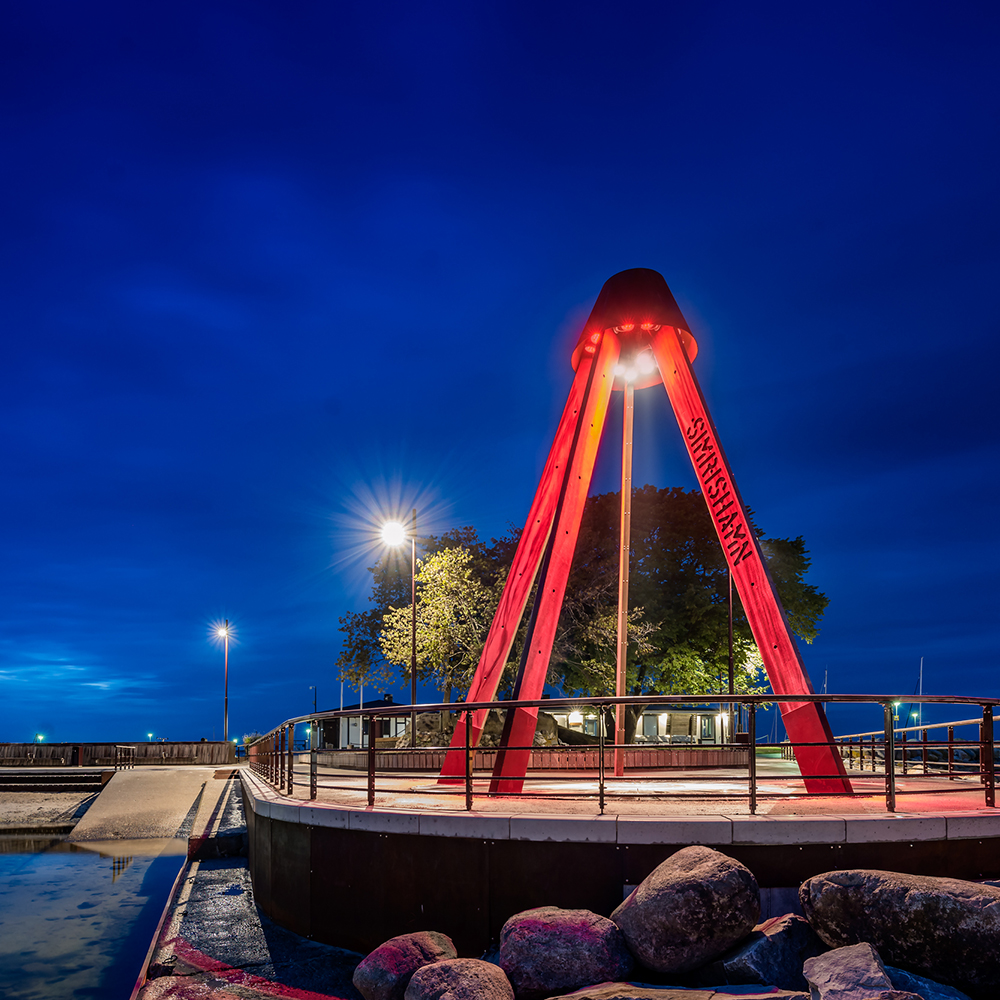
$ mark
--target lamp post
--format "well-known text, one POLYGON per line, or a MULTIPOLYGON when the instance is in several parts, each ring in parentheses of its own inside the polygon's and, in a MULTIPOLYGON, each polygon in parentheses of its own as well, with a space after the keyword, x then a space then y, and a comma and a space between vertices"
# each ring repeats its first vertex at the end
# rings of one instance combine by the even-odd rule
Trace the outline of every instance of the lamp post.
POLYGON ((228 743, 228 658, 230 629, 227 618, 223 625, 218 628, 216 632, 217 636, 224 640, 224 741, 228 743))
MULTIPOLYGON (((410 533, 411 545, 411 644, 410 685, 411 707, 416 705, 416 592, 415 585, 417 512, 415 507, 412 511, 412 520, 410 533)), ((389 521, 382 528, 382 541, 391 546, 397 546, 403 543, 406 537, 406 528, 401 522, 389 521)), ((411 747, 416 747, 416 712, 411 710, 411 747)))

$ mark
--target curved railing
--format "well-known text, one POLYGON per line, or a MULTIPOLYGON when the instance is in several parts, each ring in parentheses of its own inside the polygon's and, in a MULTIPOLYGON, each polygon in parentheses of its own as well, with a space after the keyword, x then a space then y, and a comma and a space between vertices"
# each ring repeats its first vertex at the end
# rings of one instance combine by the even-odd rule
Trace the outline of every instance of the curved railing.
MULTIPOLYGON (((748 726, 742 741, 693 747, 685 744, 619 745, 608 739, 601 724, 594 744, 552 748, 507 747, 530 750, 534 758, 518 795, 562 799, 596 799, 602 814, 609 799, 658 797, 710 799, 735 797, 732 789, 714 790, 708 786, 719 783, 718 770, 734 771, 745 786, 750 813, 756 813, 758 800, 784 795, 759 788, 756 713, 759 707, 780 702, 871 705, 881 714, 882 728, 833 739, 851 779, 868 783, 855 794, 873 795, 871 777, 877 779, 889 812, 895 812, 897 795, 968 792, 972 782, 982 785, 985 806, 995 807, 995 754, 993 716, 1000 699, 954 696, 812 695, 721 695, 712 696, 711 705, 742 707, 748 726), (895 725, 893 707, 900 702, 981 710, 976 718, 931 725, 901 728, 895 725), (684 787, 704 782, 705 791, 663 790, 671 771, 684 771, 684 787), (613 762, 617 750, 623 754, 626 773, 616 777, 613 762), (956 739, 955 729, 970 730, 975 738, 956 739), (947 731, 947 740, 930 740, 928 734, 947 731), (593 784, 581 791, 581 771, 593 784), (907 736, 915 731, 923 738, 910 742, 907 736)), ((502 713, 518 707, 545 709, 547 713, 591 708, 602 722, 616 705, 674 708, 709 704, 703 694, 561 699, 417 705, 393 705, 315 713, 286 720, 246 747, 250 769, 281 792, 293 796, 299 788, 313 800, 321 790, 357 792, 359 783, 343 778, 343 770, 363 770, 367 776, 367 805, 376 806, 378 779, 387 776, 398 772, 434 774, 440 770, 447 744, 440 747, 383 745, 376 738, 347 758, 344 751, 293 750, 296 727, 343 718, 368 720, 368 733, 375 733, 377 722, 431 712, 459 716, 486 709, 502 713)), ((464 776, 448 782, 464 788, 465 808, 471 810, 476 796, 490 795, 489 785, 496 749, 466 746, 464 776)), ((766 785, 803 781, 799 772, 769 770, 766 785)), ((795 748, 828 743, 780 743, 782 756, 791 757, 795 748)), ((815 778, 834 778, 840 775, 811 775, 815 778)))

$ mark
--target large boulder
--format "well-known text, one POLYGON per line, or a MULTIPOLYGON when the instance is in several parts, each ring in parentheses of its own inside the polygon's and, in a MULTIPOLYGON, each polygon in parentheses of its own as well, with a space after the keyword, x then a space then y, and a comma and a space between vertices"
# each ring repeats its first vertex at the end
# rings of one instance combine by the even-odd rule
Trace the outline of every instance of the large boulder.
POLYGON ((935 982, 925 977, 886 965, 885 970, 895 990, 917 994, 925 1000, 970 1000, 968 995, 952 987, 935 982))
POLYGON ((820 874, 804 882, 799 891, 804 914, 818 935, 834 948, 867 940, 888 963, 976 994, 995 995, 1000 986, 1000 964, 996 957, 1000 949, 1000 888, 960 880, 873 870, 846 870, 820 874))
POLYGON ((451 939, 445 935, 434 931, 422 931, 402 935, 389 939, 369 954, 357 967, 353 976, 353 984, 366 1000, 402 1000, 411 977, 418 968, 445 959, 454 959, 458 954, 451 939))
POLYGON ((829 950, 803 917, 789 913, 758 924, 749 935, 717 960, 698 971, 698 982, 717 984, 767 984, 787 990, 809 990, 802 972, 803 963, 808 959, 829 950))
POLYGON ((883 991, 892 991, 893 987, 877 951, 869 943, 860 943, 849 946, 837 948, 819 956, 806 960, 803 969, 813 1000, 864 1000, 883 991))
POLYGON ((404 994, 404 1000, 514 1000, 513 990, 503 971, 495 965, 478 959, 457 958, 445 960, 419 968, 412 976, 404 994))
POLYGON ((499 965, 506 974, 519 1000, 547 997, 560 990, 571 990, 582 986, 627 978, 634 965, 620 928, 609 919, 587 910, 565 909, 549 906, 524 911, 511 917, 503 926, 500 939, 499 965))
POLYGON ((663 973, 682 973, 695 969, 718 957, 750 932, 758 921, 760 913, 759 889, 755 878, 745 866, 721 853, 705 846, 691 846, 678 851, 657 867, 612 914, 611 918, 620 928, 633 955, 647 967, 663 973))

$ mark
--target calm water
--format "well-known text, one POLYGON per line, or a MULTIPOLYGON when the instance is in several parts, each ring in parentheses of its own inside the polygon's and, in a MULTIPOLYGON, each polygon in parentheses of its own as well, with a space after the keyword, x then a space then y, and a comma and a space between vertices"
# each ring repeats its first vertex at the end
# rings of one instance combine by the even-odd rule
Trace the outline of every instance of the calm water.
MULTIPOLYGON (((169 892, 184 859, 176 855, 140 856, 101 854, 59 842, 38 853, 0 853, 0 994, 7 1000, 63 1000, 67 998, 99 997, 103 1000, 128 1000, 169 892)), ((37 845, 9 843, 0 845, 0 851, 30 850, 37 845)))

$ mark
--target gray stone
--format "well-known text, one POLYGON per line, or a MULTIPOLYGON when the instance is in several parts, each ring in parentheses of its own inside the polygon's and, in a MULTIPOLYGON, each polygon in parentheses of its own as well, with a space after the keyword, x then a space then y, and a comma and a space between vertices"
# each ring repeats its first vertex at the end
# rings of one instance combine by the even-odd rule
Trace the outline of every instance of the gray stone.
POLYGON ((421 931, 390 938, 361 961, 354 973, 353 984, 366 1000, 402 1000, 411 977, 418 968, 443 959, 452 959, 458 955, 451 939, 445 935, 434 931, 421 931))
POLYGON ((834 949, 804 962, 803 972, 809 985, 812 1000, 863 1000, 884 990, 892 991, 893 987, 877 951, 867 942, 834 949))
POLYGON ((871 994, 860 999, 863 1000, 925 1000, 925 998, 911 992, 892 990, 882 990, 877 993, 871 994))
POLYGON ((404 1000, 514 1000, 514 992, 504 972, 495 965, 477 959, 465 958, 454 958, 423 966, 414 973, 405 991, 404 1000))
POLYGON ((564 909, 549 906, 523 911, 510 918, 501 930, 499 964, 509 979, 517 997, 526 1000, 550 996, 558 990, 570 990, 591 984, 626 979, 634 966, 620 928, 609 919, 587 910, 564 909))
POLYGON ((808 987, 802 972, 803 962, 829 950, 803 917, 789 913, 758 924, 750 935, 716 961, 699 970, 697 981, 702 983, 751 984, 767 984, 789 990, 806 991, 808 987))
POLYGON ((970 1000, 968 995, 952 987, 935 982, 930 979, 888 965, 884 968, 895 990, 919 994, 925 1000, 970 1000))
POLYGON ((809 993, 767 989, 761 991, 745 990, 733 987, 734 992, 727 992, 725 986, 714 989, 688 989, 625 983, 603 983, 550 999, 553 1000, 730 1000, 776 1000, 809 1000, 809 993))
POLYGON ((760 911, 759 890, 755 878, 745 866, 721 853, 705 846, 692 846, 678 851, 657 867, 611 915, 611 919, 621 928, 628 946, 637 959, 649 968, 666 973, 680 973, 695 969, 720 956, 750 932, 758 921, 760 911))
POLYGON ((834 947, 865 941, 870 942, 887 962, 976 995, 1000 990, 1000 888, 954 879, 871 870, 849 870, 824 873, 807 880, 799 890, 805 916, 822 939, 834 947))

